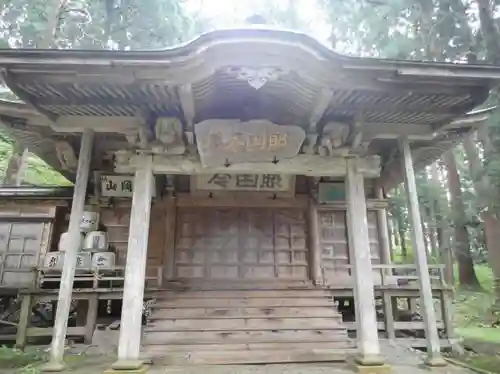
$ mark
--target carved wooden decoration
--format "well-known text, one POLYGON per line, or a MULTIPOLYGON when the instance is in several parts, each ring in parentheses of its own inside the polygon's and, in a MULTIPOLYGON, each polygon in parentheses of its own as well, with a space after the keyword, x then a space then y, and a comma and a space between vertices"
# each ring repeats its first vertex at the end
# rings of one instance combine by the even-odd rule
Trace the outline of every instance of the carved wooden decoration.
POLYGON ((156 120, 155 129, 155 140, 150 143, 153 153, 157 153, 171 155, 179 155, 184 153, 186 149, 183 138, 181 121, 177 118, 171 117, 161 117, 156 120))
POLYGON ((286 73, 282 68, 274 67, 257 67, 234 66, 227 68, 227 73, 236 77, 237 79, 247 81, 249 85, 257 90, 261 88, 270 81, 274 81, 280 78, 282 75, 286 73))
POLYGON ((349 125, 344 123, 334 122, 329 122, 324 126, 320 143, 320 146, 318 150, 319 154, 323 156, 331 156, 334 154, 334 150, 344 145, 346 142, 349 135, 349 125))
POLYGON ((253 120, 246 122, 231 120, 206 120, 195 125, 195 131, 198 149, 202 165, 206 167, 211 166, 229 165, 234 163, 255 162, 278 162, 282 159, 291 158, 297 155, 305 138, 305 133, 302 128, 295 126, 281 126, 266 120, 253 120))
POLYGON ((77 165, 78 161, 73 148, 66 140, 60 140, 55 143, 56 153, 57 151, 57 156, 61 164, 62 169, 72 171, 76 170, 77 165))

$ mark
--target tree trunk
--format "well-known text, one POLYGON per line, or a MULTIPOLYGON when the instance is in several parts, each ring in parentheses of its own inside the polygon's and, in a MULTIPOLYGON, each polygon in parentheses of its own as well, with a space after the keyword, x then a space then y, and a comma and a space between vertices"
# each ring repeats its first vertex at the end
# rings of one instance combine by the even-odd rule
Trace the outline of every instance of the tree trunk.
POLYGON ((37 43, 37 48, 43 49, 47 49, 52 47, 52 45, 56 38, 56 34, 59 24, 60 17, 62 9, 65 7, 68 0, 51 0, 47 6, 46 11, 46 15, 47 23, 44 32, 41 33, 41 37, 37 43))
POLYGON ((493 11, 492 6, 490 0, 476 0, 478 7, 480 23, 480 27, 483 38, 486 44, 487 49, 487 53, 489 62, 495 65, 500 64, 500 34, 493 15, 493 11))
POLYGON ((436 208, 434 207, 438 204, 436 202, 433 198, 429 203, 431 207, 427 207, 428 227, 430 247, 431 251, 430 252, 432 260, 437 260, 440 258, 439 253, 439 249, 436 230, 437 228, 437 223, 435 212, 436 208))
POLYGON ((407 243, 406 243, 404 226, 401 217, 397 217, 397 225, 399 240, 400 240, 401 250, 402 256, 406 263, 408 259, 407 243))
POLYGON ((469 170, 474 184, 474 188, 478 197, 480 214, 484 226, 486 246, 488 253, 489 264, 493 271, 494 279, 495 305, 500 307, 500 222, 495 215, 492 208, 488 206, 492 199, 498 199, 491 187, 491 184, 487 176, 480 176, 483 166, 478 154, 474 138, 474 134, 465 138, 463 145, 468 160, 469 170))
POLYGON ((469 239, 464 217, 465 209, 462 198, 462 194, 460 181, 453 150, 449 150, 443 155, 443 159, 446 165, 448 173, 448 184, 450 192, 453 215, 455 246, 455 255, 458 263, 459 277, 459 282, 462 287, 475 288, 480 288, 479 282, 476 275, 470 249, 469 239))
POLYGON ((424 244, 428 261, 430 258, 430 237, 428 227, 428 219, 427 215, 426 206, 422 204, 420 204, 421 209, 421 223, 424 240, 424 244))

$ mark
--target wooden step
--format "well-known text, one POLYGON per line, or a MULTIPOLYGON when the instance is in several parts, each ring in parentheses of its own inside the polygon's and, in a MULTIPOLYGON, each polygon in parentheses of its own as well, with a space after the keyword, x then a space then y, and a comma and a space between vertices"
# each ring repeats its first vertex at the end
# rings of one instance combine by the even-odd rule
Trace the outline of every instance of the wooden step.
POLYGON ((163 291, 195 291, 199 290, 203 291, 214 290, 218 291, 223 290, 317 290, 318 288, 312 284, 310 280, 306 281, 298 280, 288 280, 278 281, 274 280, 250 281, 241 281, 237 280, 223 281, 205 281, 183 280, 177 280, 175 281, 167 281, 163 286, 163 291))
POLYGON ((203 307, 183 308, 161 308, 157 305, 153 310, 149 320, 153 321, 161 319, 186 318, 231 318, 276 317, 292 318, 293 317, 337 317, 339 314, 332 305, 327 306, 305 307, 282 307, 270 308, 266 307, 258 308, 251 307, 245 308, 246 307, 223 308, 211 307, 207 308, 203 307))
MULTIPOLYGON (((238 364, 263 364, 301 362, 341 362, 345 361, 349 354, 354 352, 352 350, 344 349, 311 349, 307 350, 295 349, 288 349, 284 350, 279 350, 227 351, 222 350, 204 351, 176 352, 169 352, 150 357, 154 364, 168 365, 171 366, 196 365, 238 364)), ((144 352, 144 358, 148 358, 148 353, 144 352)))
POLYGON ((355 349, 356 345, 355 341, 351 339, 332 342, 284 342, 260 343, 238 344, 203 344, 181 345, 147 345, 140 351, 156 356, 163 355, 167 352, 189 352, 221 350, 226 351, 243 351, 266 350, 309 349, 355 349))
POLYGON ((242 297, 230 299, 225 298, 197 299, 188 299, 190 298, 165 301, 157 301, 152 307, 153 309, 158 308, 182 308, 205 307, 266 307, 270 308, 279 307, 293 307, 297 306, 306 307, 317 307, 330 306, 334 308, 333 300, 330 300, 326 298, 246 298, 242 297))
POLYGON ((249 319, 237 318, 227 319, 223 318, 217 319, 169 319, 159 320, 149 324, 144 330, 145 332, 154 331, 226 331, 224 330, 234 331, 277 330, 304 330, 319 329, 326 330, 340 328, 342 321, 340 315, 336 318, 253 318, 249 319))
POLYGON ((156 296, 157 300, 173 300, 188 298, 200 298, 205 299, 218 298, 216 299, 225 298, 297 298, 295 297, 304 298, 329 298, 330 296, 328 292, 321 290, 311 289, 313 290, 306 289, 302 290, 240 290, 238 291, 232 290, 193 291, 169 291, 159 292, 156 296))
POLYGON ((344 341, 348 340, 346 328, 340 328, 325 330, 283 330, 251 331, 181 331, 175 332, 151 331, 145 332, 143 340, 143 345, 181 345, 204 344, 239 344, 262 343, 291 342, 331 342, 344 341))

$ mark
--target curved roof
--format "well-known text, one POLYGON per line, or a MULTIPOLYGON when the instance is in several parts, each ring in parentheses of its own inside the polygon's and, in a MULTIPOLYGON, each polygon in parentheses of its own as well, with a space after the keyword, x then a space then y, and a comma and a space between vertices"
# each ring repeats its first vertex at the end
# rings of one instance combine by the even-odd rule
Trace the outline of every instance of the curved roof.
MULTIPOLYGON (((340 120, 351 124, 362 123, 364 132, 373 136, 390 128, 401 136, 409 125, 419 134, 430 135, 442 131, 463 132, 446 128, 450 122, 464 115, 485 100, 491 87, 500 77, 500 67, 477 65, 391 60, 342 56, 307 35, 290 31, 251 28, 213 31, 185 44, 164 50, 144 51, 23 50, 19 49, 0 50, 0 69, 6 84, 22 99, 54 123, 66 116, 139 117, 145 120, 157 115, 172 115, 182 119, 186 127, 203 120, 215 118, 265 118, 279 124, 298 125, 318 134, 327 121, 340 120)), ((395 143, 374 141, 371 152, 381 154, 387 163, 393 152, 388 151, 395 143)), ((445 132, 439 135, 447 139, 453 134, 445 132)), ((6 114, 6 109, 0 106, 0 113, 6 114)), ((427 157, 430 152, 424 152, 422 157, 427 157)))

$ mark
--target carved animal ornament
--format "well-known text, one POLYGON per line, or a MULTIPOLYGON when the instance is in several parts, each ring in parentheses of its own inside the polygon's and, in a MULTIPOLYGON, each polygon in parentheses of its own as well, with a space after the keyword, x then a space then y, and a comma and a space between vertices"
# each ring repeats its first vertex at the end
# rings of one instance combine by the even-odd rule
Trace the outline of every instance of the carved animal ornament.
POLYGON ((127 136, 129 143, 142 149, 150 149, 153 153, 169 155, 180 155, 185 153, 186 148, 183 135, 183 130, 181 121, 177 118, 173 117, 161 117, 157 118, 153 127, 152 132, 145 127, 141 128, 137 133, 127 136))
POLYGON ((324 156, 330 156, 334 155, 334 150, 338 149, 345 145, 350 131, 348 124, 337 122, 329 122, 324 126, 318 148, 319 155, 324 156))

